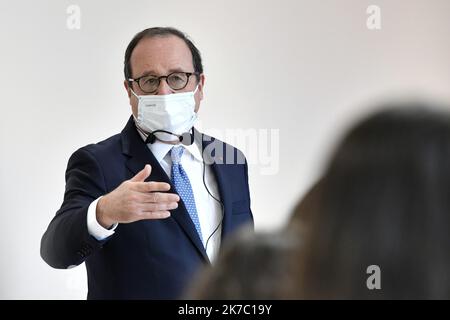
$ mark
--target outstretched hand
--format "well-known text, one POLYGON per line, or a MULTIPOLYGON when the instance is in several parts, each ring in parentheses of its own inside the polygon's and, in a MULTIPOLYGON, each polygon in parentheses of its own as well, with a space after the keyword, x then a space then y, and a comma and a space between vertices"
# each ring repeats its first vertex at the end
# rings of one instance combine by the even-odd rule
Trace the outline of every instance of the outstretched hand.
POLYGON ((170 188, 170 184, 163 182, 144 182, 150 175, 152 168, 148 164, 131 179, 125 181, 112 191, 104 196, 98 201, 96 211, 97 220, 103 227, 107 228, 111 227, 114 223, 129 223, 140 220, 147 219, 164 219, 170 216, 169 211, 178 207, 179 195, 172 193, 167 193, 170 188))

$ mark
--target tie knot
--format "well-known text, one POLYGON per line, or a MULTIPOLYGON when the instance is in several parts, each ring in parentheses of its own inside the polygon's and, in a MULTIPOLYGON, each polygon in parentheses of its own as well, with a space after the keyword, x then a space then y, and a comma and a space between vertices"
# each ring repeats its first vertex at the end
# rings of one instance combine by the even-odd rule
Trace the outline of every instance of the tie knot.
POLYGON ((179 164, 180 160, 181 162, 181 157, 183 153, 184 149, 182 146, 176 146, 171 149, 171 157, 173 164, 179 164))

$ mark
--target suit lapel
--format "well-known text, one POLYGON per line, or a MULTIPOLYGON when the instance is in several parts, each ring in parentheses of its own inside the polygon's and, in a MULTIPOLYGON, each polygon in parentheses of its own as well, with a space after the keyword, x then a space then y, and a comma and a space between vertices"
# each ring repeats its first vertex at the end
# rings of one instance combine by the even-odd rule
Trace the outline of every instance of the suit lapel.
MULTIPOLYGON (((132 116, 122 132, 122 143, 123 153, 129 156, 129 158, 126 162, 126 165, 133 175, 135 174, 144 168, 145 164, 150 164, 152 167, 152 171, 150 177, 145 181, 156 181, 169 183, 172 186, 170 192, 174 192, 175 187, 168 176, 137 132, 132 116)), ((171 217, 177 222, 200 253, 208 262, 209 260, 202 242, 182 200, 181 200, 177 209, 171 211, 171 217)))
POLYGON ((227 182, 224 168, 224 164, 218 164, 214 163, 212 166, 212 170, 215 176, 218 186, 220 195, 224 208, 224 215, 222 223, 222 229, 221 238, 223 239, 227 234, 229 230, 229 221, 231 217, 232 212, 231 211, 232 207, 231 198, 231 188, 228 182, 227 182))
POLYGON ((224 162, 226 158, 226 148, 224 143, 209 136, 200 133, 194 129, 194 137, 201 137, 202 141, 202 147, 203 151, 202 154, 205 162, 211 164, 212 171, 216 179, 220 195, 221 201, 224 207, 221 237, 222 241, 229 231, 230 222, 232 211, 232 201, 231 194, 232 196, 231 186, 228 181, 226 172, 226 165, 224 162))

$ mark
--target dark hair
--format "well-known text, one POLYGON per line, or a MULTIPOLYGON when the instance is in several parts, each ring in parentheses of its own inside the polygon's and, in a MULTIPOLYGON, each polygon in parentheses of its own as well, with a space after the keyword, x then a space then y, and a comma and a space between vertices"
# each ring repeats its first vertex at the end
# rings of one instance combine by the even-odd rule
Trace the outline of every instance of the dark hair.
POLYGON ((304 246, 292 264, 301 292, 298 298, 326 298, 353 299, 380 298, 397 299, 450 298, 450 231, 450 115, 443 111, 432 110, 423 104, 392 106, 371 116, 358 124, 347 134, 334 153, 324 175, 298 206, 293 215, 291 226, 301 226, 304 246), (366 269, 371 265, 379 265, 381 273, 381 290, 369 290, 366 282, 370 276, 366 269))
POLYGON ((133 50, 142 39, 147 38, 158 37, 156 36, 164 37, 172 35, 177 37, 183 40, 191 51, 193 62, 194 70, 197 74, 197 79, 199 79, 199 75, 203 73, 203 68, 201 56, 199 51, 187 35, 180 31, 174 28, 168 27, 152 27, 144 30, 136 34, 128 45, 125 52, 124 67, 124 72, 125 80, 129 81, 127 80, 133 76, 131 76, 132 72, 130 60, 133 50))
POLYGON ((216 261, 213 266, 206 266, 200 270, 185 295, 185 299, 216 300, 227 300, 231 299, 242 300, 249 300, 260 299, 269 300, 287 296, 292 290, 289 286, 290 282, 286 270, 287 263, 296 245, 295 240, 281 234, 271 233, 255 233, 249 229, 243 229, 225 243, 216 261))

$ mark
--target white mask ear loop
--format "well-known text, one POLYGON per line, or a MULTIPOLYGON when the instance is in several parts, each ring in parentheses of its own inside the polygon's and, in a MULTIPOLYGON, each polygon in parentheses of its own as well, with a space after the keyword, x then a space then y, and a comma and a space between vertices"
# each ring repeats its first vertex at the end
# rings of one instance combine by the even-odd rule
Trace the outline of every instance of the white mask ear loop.
POLYGON ((140 97, 135 93, 133 89, 130 88, 130 90, 135 97, 139 100, 140 100, 140 97))

